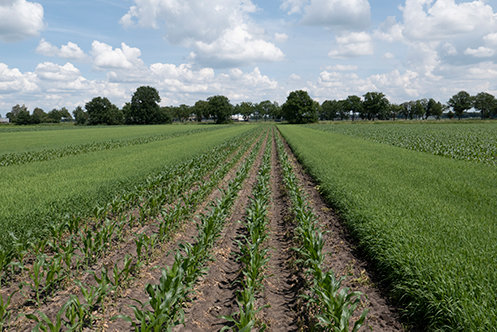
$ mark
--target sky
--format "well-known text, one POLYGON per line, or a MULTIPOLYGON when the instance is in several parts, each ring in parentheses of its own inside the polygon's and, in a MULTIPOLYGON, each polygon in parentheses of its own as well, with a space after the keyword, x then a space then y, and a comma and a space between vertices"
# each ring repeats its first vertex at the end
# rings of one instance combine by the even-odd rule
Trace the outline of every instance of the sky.
POLYGON ((98 96, 106 97, 120 108, 126 103, 139 86, 151 86, 159 90, 162 106, 185 104, 190 105, 214 95, 225 95, 234 104, 244 101, 258 102, 268 100, 284 103, 289 93, 295 90, 306 90, 313 99, 319 101, 344 99, 351 94, 361 96, 370 91, 383 92, 391 102, 397 103, 424 98, 433 98, 444 103, 462 89, 473 95, 479 92, 497 93, 497 0, 479 1, 431 0, 149 0, 92 0, 78 1, 48 0, 44 1, 0 0, 0 115, 4 116, 16 104, 25 104, 30 111, 39 106, 47 112, 51 109, 65 107, 71 111, 98 96))

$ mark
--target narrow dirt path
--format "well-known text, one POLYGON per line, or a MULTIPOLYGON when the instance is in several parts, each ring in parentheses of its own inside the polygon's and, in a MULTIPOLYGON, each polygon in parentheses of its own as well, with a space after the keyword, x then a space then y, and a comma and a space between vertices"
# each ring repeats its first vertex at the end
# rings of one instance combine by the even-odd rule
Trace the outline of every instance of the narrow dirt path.
POLYGON ((272 142, 272 162, 271 177, 272 205, 269 217, 270 239, 268 245, 272 248, 268 271, 267 272, 269 276, 265 281, 264 300, 270 307, 264 310, 264 320, 266 323, 269 331, 298 331, 298 324, 297 309, 298 291, 302 284, 301 279, 296 270, 289 265, 292 260, 291 247, 294 245, 292 239, 292 232, 293 226, 290 222, 288 211, 289 205, 287 197, 282 186, 282 180, 281 171, 278 160, 276 143, 273 137, 272 142))

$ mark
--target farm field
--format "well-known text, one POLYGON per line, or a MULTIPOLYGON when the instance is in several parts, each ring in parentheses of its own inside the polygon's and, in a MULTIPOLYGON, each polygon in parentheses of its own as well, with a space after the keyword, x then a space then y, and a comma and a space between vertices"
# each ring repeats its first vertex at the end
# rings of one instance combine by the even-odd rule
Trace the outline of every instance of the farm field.
POLYGON ((38 201, 39 211, 24 204, 24 215, 43 217, 47 212, 51 218, 37 231, 36 225, 10 209, 10 218, 19 220, 11 250, 4 248, 0 254, 1 278, 0 326, 7 330, 22 331, 34 329, 120 331, 126 330, 157 331, 174 327, 180 331, 199 331, 220 330, 223 326, 234 329, 267 327, 271 331, 307 330, 319 324, 326 328, 342 325, 342 331, 348 331, 348 326, 376 331, 401 331, 402 327, 395 312, 372 283, 365 269, 366 263, 355 256, 336 216, 327 209, 311 182, 302 172, 274 126, 233 126, 143 144, 0 168, 30 172, 33 180, 17 183, 17 188, 43 182, 34 175, 54 170, 48 178, 73 180, 70 174, 82 174, 76 182, 55 181, 53 193, 26 189, 18 195, 33 195, 27 200, 49 195, 53 198, 38 201), (22 233, 30 229, 32 235, 23 239, 22 233), (66 193, 72 188, 73 192, 68 196, 55 194, 66 193), (330 301, 337 293, 339 301, 330 301), (78 210, 77 203, 85 207, 78 210))
MULTIPOLYGON (((0 193, 0 221, 4 232, 0 236, 0 246, 8 247, 12 242, 8 232, 13 232, 16 236, 21 237, 30 232, 40 234, 42 228, 53 219, 57 219, 66 214, 88 214, 96 204, 102 204, 118 193, 130 189, 144 181, 146 177, 162 170, 167 167, 192 157, 217 145, 226 139, 250 130, 252 127, 231 127, 221 131, 205 132, 142 144, 70 156, 47 161, 0 167, 0 185, 2 189, 0 193)), ((65 135, 65 131, 53 131, 65 135)))
POLYGON ((401 124, 391 123, 374 123, 347 125, 311 125, 309 128, 356 137, 360 138, 413 150, 451 158, 489 164, 497 167, 497 123, 493 122, 487 123, 466 123, 462 124, 454 123, 401 124))
MULTIPOLYGON (((497 283, 496 251, 497 181, 497 170, 493 164, 460 160, 465 158, 464 137, 474 139, 483 132, 481 140, 487 140, 493 132, 489 132, 495 125, 481 125, 478 135, 468 135, 474 127, 445 125, 439 126, 375 125, 277 126, 305 169, 318 181, 320 191, 340 214, 356 239, 362 252, 372 261, 394 300, 402 304, 406 318, 428 330, 492 330, 497 322, 497 294, 493 285, 497 283), (464 146, 455 160, 389 145, 403 140, 399 133, 416 136, 423 142, 423 133, 430 131, 442 133, 444 144, 454 146, 453 151, 457 151, 460 144, 464 146), (369 140, 381 140, 386 138, 387 144, 380 144, 369 140), (350 135, 368 138, 360 139, 350 135)), ((496 144, 493 139, 489 151, 496 144)), ((434 138, 426 137, 428 142, 434 138)), ((486 144, 480 150, 485 151, 486 144)))
POLYGON ((101 142, 113 140, 133 139, 155 135, 160 135, 178 132, 183 132, 195 129, 204 128, 209 126, 187 125, 172 125, 168 126, 160 125, 151 125, 149 126, 138 126, 76 127, 76 129, 61 127, 57 130, 22 131, 14 132, 4 132, 0 127, 0 142, 2 142, 2 147, 0 151, 0 156, 4 154, 11 153, 27 152, 38 151, 46 149, 52 149, 63 148, 68 146, 85 144, 93 142, 101 142))

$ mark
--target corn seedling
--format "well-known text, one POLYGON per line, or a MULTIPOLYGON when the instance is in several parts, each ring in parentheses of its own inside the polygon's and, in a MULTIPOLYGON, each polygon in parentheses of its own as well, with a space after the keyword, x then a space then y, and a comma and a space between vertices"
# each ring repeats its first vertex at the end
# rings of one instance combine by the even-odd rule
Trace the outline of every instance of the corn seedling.
POLYGON ((0 331, 4 331, 4 329, 8 328, 10 324, 10 320, 12 315, 12 310, 9 310, 8 308, 11 302, 12 296, 19 291, 15 291, 9 295, 5 301, 4 302, 3 296, 0 295, 0 331))

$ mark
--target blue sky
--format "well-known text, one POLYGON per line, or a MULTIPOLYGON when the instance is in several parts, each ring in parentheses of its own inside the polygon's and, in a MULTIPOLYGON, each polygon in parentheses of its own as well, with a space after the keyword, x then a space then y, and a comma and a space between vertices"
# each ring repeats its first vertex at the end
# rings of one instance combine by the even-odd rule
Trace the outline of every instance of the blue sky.
POLYGON ((4 116, 16 104, 26 104, 29 110, 39 106, 46 111, 66 106, 70 111, 97 96, 106 97, 120 107, 129 100, 138 86, 147 85, 156 87, 162 99, 161 105, 192 104, 196 101, 217 94, 226 95, 232 102, 269 100, 283 103, 291 90, 304 89, 316 100, 343 99, 350 95, 363 95, 369 91, 381 91, 395 103, 422 98, 433 98, 445 102, 461 89, 473 94, 483 91, 497 95, 497 1, 411 0, 400 1, 352 0, 126 0, 50 1, 0 0, 0 115, 4 116))

